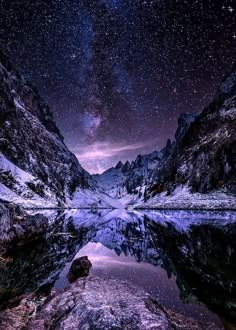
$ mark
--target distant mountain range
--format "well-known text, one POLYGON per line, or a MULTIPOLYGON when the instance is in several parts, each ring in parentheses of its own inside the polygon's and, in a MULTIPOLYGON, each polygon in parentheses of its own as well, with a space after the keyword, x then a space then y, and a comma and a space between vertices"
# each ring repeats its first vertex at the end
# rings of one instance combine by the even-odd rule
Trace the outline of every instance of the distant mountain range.
POLYGON ((103 207, 121 207, 128 204, 136 206, 167 207, 208 207, 231 208, 235 206, 236 185, 236 67, 224 78, 214 100, 203 111, 196 114, 182 114, 179 118, 174 142, 168 140, 164 148, 147 155, 139 155, 133 162, 120 163, 100 175, 91 175, 81 167, 75 155, 71 153, 63 141, 62 136, 54 121, 52 113, 35 88, 21 76, 11 63, 6 55, 0 51, 0 198, 4 201, 8 201, 26 206, 63 206, 86 207, 94 206, 103 207))
POLYGON ((121 161, 114 167, 109 169, 101 174, 93 175, 99 188, 105 190, 108 194, 114 198, 122 198, 128 194, 133 195, 131 194, 138 195, 140 198, 144 193, 144 188, 149 184, 151 184, 153 178, 152 177, 157 168, 159 168, 170 154, 173 148, 173 144, 168 140, 165 148, 160 151, 155 151, 150 154, 144 155, 138 155, 136 159, 131 162, 127 161, 124 165, 121 161))

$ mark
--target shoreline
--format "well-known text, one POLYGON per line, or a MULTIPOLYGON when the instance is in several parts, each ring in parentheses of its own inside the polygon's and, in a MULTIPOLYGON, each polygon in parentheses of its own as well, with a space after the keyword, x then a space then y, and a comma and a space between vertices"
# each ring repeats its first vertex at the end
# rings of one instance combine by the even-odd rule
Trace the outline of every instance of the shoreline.
MULTIPOLYGON (((227 211, 236 212, 236 207, 234 208, 206 208, 196 207, 178 207, 172 207, 168 206, 168 207, 163 206, 153 207, 133 207, 133 208, 129 210, 129 205, 128 207, 120 208, 108 208, 104 207, 96 209, 98 210, 122 210, 131 211, 129 212, 136 210, 152 210, 181 211, 214 211, 212 212, 227 211)), ((94 212, 94 213, 96 212, 90 209, 92 208, 87 207, 81 208, 83 207, 32 207, 28 208, 22 207, 22 209, 26 211, 29 210, 90 210, 94 212)))

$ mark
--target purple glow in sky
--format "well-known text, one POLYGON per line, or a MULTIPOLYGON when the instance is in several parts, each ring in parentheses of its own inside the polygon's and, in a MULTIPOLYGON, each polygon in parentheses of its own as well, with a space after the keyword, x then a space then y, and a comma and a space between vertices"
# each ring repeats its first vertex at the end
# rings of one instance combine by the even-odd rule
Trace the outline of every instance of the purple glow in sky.
POLYGON ((147 153, 163 147, 167 139, 173 137, 177 124, 177 118, 181 112, 200 112, 213 97, 222 78, 231 67, 236 55, 235 22, 235 13, 232 0, 221 1, 209 0, 190 1, 186 0, 177 1, 111 0, 74 0, 52 1, 36 0, 32 2, 24 0, 1 0, 0 4, 1 8, 0 25, 1 46, 29 79, 34 83, 49 105, 70 149, 74 151, 85 168, 93 173, 102 171, 116 164, 120 160, 134 159, 139 153, 147 153))

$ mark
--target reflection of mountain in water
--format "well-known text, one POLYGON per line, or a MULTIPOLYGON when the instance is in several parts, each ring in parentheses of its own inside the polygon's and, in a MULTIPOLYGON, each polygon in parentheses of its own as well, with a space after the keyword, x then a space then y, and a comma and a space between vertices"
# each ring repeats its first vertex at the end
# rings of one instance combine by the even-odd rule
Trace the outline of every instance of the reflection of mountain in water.
POLYGON ((147 220, 148 229, 152 234, 152 238, 160 250, 160 255, 165 269, 177 275, 177 282, 183 299, 190 299, 191 295, 195 296, 209 307, 219 313, 232 318, 236 318, 236 224, 215 225, 210 223, 193 225, 185 232, 180 232, 173 224, 169 224, 165 227, 157 223, 151 223, 147 220))
POLYGON ((13 260, 0 269, 0 281, 2 297, 6 294, 12 296, 27 291, 34 290, 44 283, 54 282, 66 262, 72 260, 77 251, 90 242, 98 242, 113 250, 119 255, 123 252, 126 255, 133 255, 138 262, 142 261, 161 266, 167 271, 168 275, 175 274, 182 298, 188 300, 194 296, 222 315, 231 318, 236 318, 236 222, 232 221, 234 214, 230 213, 219 213, 173 212, 164 211, 158 212, 141 212, 127 213, 119 210, 108 213, 104 212, 95 215, 81 211, 71 211, 58 217, 55 222, 48 238, 35 244, 17 249, 14 253, 13 260))
POLYGON ((73 223, 70 218, 64 223, 64 215, 58 217, 47 239, 41 239, 35 242, 35 241, 21 247, 14 247, 14 248, 9 257, 10 261, 8 263, 0 264, 0 301, 7 299, 25 292, 33 291, 43 284, 54 280, 67 261, 73 258, 73 256, 76 252, 77 240, 83 240, 84 230, 76 231, 76 239, 70 236, 74 234, 74 228, 73 223), (64 235, 61 233, 71 233, 71 235, 64 235))

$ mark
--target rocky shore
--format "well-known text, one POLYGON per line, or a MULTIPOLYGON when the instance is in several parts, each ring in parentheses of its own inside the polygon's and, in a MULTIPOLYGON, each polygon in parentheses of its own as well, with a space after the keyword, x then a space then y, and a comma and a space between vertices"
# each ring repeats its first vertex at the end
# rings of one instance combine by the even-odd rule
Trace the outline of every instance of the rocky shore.
POLYGON ((11 203, 0 203, 0 245, 2 248, 10 244, 12 245, 16 244, 17 245, 22 244, 46 234, 49 225, 48 220, 43 214, 30 215, 23 211, 20 207, 15 205, 11 203))
POLYGON ((89 276, 79 278, 61 293, 57 294, 53 293, 48 297, 39 298, 31 294, 22 297, 18 304, 10 307, 0 312, 0 329, 17 330, 21 330, 25 329, 32 330, 61 329, 65 330, 74 329, 128 329, 143 330, 148 329, 171 330, 204 330, 209 329, 213 330, 221 329, 214 324, 201 322, 172 311, 164 307, 157 301, 151 297, 141 288, 134 286, 127 282, 122 281, 109 277, 97 277, 89 276))
POLYGON ((99 278, 91 276, 87 278, 80 278, 74 283, 64 292, 55 297, 45 305, 36 317, 29 323, 28 328, 32 330, 55 329, 161 329, 197 329, 218 329, 210 324, 205 324, 183 316, 167 309, 166 309, 155 300, 150 297, 143 289, 134 286, 127 282, 121 281, 108 277, 99 278))

